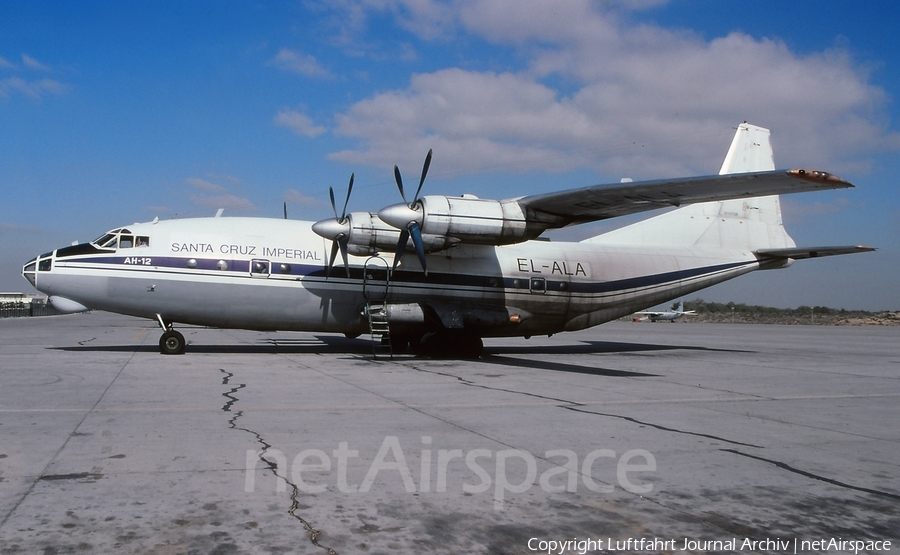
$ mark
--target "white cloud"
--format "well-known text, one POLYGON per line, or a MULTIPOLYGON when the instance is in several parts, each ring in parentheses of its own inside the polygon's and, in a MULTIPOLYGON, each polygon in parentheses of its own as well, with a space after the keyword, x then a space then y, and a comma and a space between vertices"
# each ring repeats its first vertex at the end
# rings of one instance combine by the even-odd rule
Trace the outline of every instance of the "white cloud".
POLYGON ((0 57, 0 69, 10 69, 14 70, 18 69, 18 67, 2 57, 0 57))
POLYGON ((322 204, 316 198, 308 196, 293 189, 289 189, 284 194, 284 201, 292 204, 296 204, 301 206, 312 207, 320 206, 322 204))
MULTIPOLYGON (((192 178, 185 179, 185 182, 203 193, 190 195, 190 199, 194 204, 205 207, 217 209, 222 208, 230 210, 256 210, 255 205, 248 199, 228 192, 226 187, 202 178, 192 178)), ((220 178, 225 179, 235 184, 239 183, 240 180, 234 177, 226 175, 221 175, 220 178)))
MULTIPOLYGON (((772 129, 777 166, 806 165, 839 172, 863 166, 858 153, 900 148, 898 134, 887 134, 882 114, 888 98, 883 90, 868 83, 868 76, 847 53, 837 50, 800 56, 778 40, 759 39, 737 32, 707 41, 689 31, 629 22, 592 1, 546 2, 539 0, 509 0, 438 4, 424 0, 397 2, 383 1, 377 8, 391 7, 399 14, 400 24, 425 38, 456 32, 469 33, 482 40, 514 47, 526 57, 525 65, 502 72, 450 68, 413 76, 406 89, 383 92, 356 103, 337 117, 336 134, 358 139, 360 147, 331 154, 337 160, 386 166, 398 160, 412 163, 432 146, 443 167, 563 171, 590 167, 605 176, 651 177, 716 172, 727 149, 734 125, 745 120, 772 129)), ((617 9, 640 8, 647 2, 613 4, 617 9)))
POLYGON ((48 72, 52 69, 41 63, 34 58, 25 54, 21 54, 22 62, 25 67, 34 70, 43 71, 48 72))
POLYGON ((222 192, 226 189, 222 186, 200 178, 189 178, 184 181, 191 185, 200 190, 211 192, 222 192))
POLYGON ((255 210, 255 205, 249 199, 231 194, 223 194, 219 195, 194 195, 190 197, 195 204, 206 207, 216 209, 223 208, 229 210, 255 210))
POLYGON ((327 131, 325 127, 315 125, 309 117, 299 112, 292 110, 284 109, 275 116, 273 123, 279 126, 288 128, 298 135, 310 137, 315 137, 327 131))
POLYGON ((331 77, 330 72, 318 63, 314 56, 295 51, 287 48, 282 48, 274 58, 270 60, 269 64, 279 69, 312 77, 325 78, 331 77))
POLYGON ((26 80, 18 77, 12 77, 0 80, 0 97, 9 97, 17 93, 27 96, 34 99, 39 99, 48 95, 61 95, 68 91, 70 87, 67 85, 51 79, 44 79, 33 81, 26 80))

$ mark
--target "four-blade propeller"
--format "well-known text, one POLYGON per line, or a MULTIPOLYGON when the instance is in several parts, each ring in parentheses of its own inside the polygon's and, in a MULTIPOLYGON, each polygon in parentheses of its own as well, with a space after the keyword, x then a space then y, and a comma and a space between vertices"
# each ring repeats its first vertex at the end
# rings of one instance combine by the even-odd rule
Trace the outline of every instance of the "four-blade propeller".
POLYGON ((348 255, 348 247, 351 228, 351 222, 346 212, 354 181, 355 174, 351 174, 348 186, 346 198, 340 216, 338 216, 333 188, 329 186, 329 194, 335 218, 331 220, 323 220, 315 223, 312 227, 313 231, 320 235, 333 241, 329 262, 326 268, 326 277, 329 276, 334 264, 338 251, 340 251, 346 272, 350 278, 348 255))
POLYGON ((405 205, 396 205, 383 210, 378 214, 382 219, 391 225, 398 227, 401 231, 394 258, 393 267, 395 270, 411 237, 415 250, 425 275, 427 275, 427 270, 424 246, 421 234, 421 227, 419 220, 422 216, 421 212, 415 209, 431 162, 433 151, 429 150, 425 159, 418 187, 412 201, 408 202, 404 192, 401 175, 398 167, 394 165, 394 176, 405 205))
MULTIPOLYGON (((394 165, 394 175, 403 203, 386 207, 378 213, 378 217, 385 223, 400 230, 399 240, 396 246, 392 271, 396 269, 410 239, 422 268, 427 276, 425 252, 421 229, 424 219, 424 209, 419 197, 431 163, 433 151, 429 150, 426 156, 417 189, 411 201, 406 197, 399 168, 394 165)), ((330 276, 338 252, 340 251, 348 279, 350 276, 348 250, 352 226, 352 216, 346 213, 354 181, 354 175, 351 174, 346 197, 342 210, 338 215, 333 187, 329 187, 329 195, 334 214, 334 219, 321 220, 313 224, 312 230, 319 235, 333 242, 329 261, 326 267, 326 277, 330 276)))

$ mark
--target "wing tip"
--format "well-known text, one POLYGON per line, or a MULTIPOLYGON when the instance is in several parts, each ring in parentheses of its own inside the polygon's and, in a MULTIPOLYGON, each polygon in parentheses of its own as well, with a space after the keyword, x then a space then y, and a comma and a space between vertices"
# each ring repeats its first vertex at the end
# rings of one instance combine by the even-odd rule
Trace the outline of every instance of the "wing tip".
POLYGON ((847 181, 831 173, 817 170, 802 168, 796 168, 785 171, 787 174, 803 180, 828 186, 830 188, 851 188, 855 186, 847 181))

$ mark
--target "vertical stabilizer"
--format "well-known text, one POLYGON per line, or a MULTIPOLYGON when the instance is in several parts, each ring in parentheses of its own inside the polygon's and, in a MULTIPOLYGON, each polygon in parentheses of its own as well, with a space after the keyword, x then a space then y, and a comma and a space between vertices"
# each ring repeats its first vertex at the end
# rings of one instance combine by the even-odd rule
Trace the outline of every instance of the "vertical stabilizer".
MULTIPOLYGON (((767 196, 754 198, 694 204, 588 239, 584 242, 600 244, 679 246, 756 251, 757 249, 794 247, 795 243, 783 229, 779 196, 767 196)), ((769 138, 770 130, 743 122, 738 127, 721 168, 719 174, 771 171, 775 169, 773 151, 769 138)))

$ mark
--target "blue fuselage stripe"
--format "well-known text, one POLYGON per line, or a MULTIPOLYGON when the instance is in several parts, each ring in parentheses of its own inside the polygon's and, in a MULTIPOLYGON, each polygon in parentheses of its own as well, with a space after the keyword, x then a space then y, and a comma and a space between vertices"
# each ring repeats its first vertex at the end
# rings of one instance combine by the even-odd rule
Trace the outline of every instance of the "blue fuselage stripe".
MULTIPOLYGON (((171 257, 92 256, 76 258, 71 257, 58 261, 66 267, 100 270, 132 271, 151 274, 173 274, 207 276, 225 274, 219 266, 224 259, 171 257), (188 259, 197 265, 189 268, 188 259)), ((595 294, 647 288, 736 269, 757 263, 753 260, 720 264, 606 281, 586 281, 582 278, 567 280, 546 279, 545 286, 547 291, 583 294, 595 294)), ((522 290, 530 288, 532 276, 528 274, 517 277, 431 272, 426 277, 421 271, 405 271, 401 269, 393 273, 391 283, 398 286, 419 287, 457 287, 522 290)), ((320 265, 270 262, 271 277, 291 277, 316 281, 325 281, 327 271, 320 265)), ((351 267, 349 281, 344 267, 338 266, 331 270, 330 280, 345 282, 362 281, 364 268, 357 266, 351 267)), ((250 276, 250 260, 225 260, 229 277, 244 274, 250 276)))

